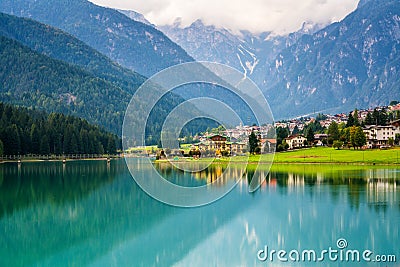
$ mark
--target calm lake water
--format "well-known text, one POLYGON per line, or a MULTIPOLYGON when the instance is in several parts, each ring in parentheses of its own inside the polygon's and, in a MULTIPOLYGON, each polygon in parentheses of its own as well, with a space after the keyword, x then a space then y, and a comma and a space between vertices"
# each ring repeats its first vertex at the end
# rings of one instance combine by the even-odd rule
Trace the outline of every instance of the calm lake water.
MULTIPOLYGON (((176 208, 161 203, 151 198, 139 188, 131 177, 124 160, 113 160, 109 165, 104 161, 84 161, 68 162, 65 167, 60 162, 24 163, 19 167, 16 163, 0 164, 0 266, 310 266, 400 266, 400 170, 395 167, 373 167, 301 166, 286 167, 286 170, 272 171, 260 189, 251 195, 247 191, 248 182, 245 176, 227 196, 212 204, 198 208, 176 208), (371 259, 377 255, 395 255, 397 263, 349 262, 329 260, 328 253, 323 260, 314 262, 301 257, 304 250, 314 250, 319 258, 322 250, 330 248, 345 255, 347 250, 358 250, 361 254, 366 250, 373 252, 371 259), (279 261, 276 254, 261 262, 266 250, 285 250, 287 262, 279 261), (346 247, 338 248, 338 239, 343 239, 341 245, 347 243, 346 247), (288 257, 296 258, 295 249, 299 252, 298 263, 288 257)), ((168 179, 179 184, 196 186, 205 184, 216 177, 224 168, 221 164, 200 174, 194 175, 163 166, 156 167, 168 179)))

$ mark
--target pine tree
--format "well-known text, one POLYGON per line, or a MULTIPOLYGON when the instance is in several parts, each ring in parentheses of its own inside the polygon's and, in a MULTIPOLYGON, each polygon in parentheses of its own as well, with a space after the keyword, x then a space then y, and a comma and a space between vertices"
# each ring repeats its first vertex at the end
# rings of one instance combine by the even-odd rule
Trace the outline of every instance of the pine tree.
POLYGON ((373 125, 380 125, 379 111, 376 109, 375 108, 372 114, 373 125))
POLYGON ((39 152, 40 144, 40 134, 38 128, 38 127, 34 122, 31 127, 30 134, 30 150, 28 150, 32 153, 37 153, 39 152))
POLYGON ((292 133, 292 135, 299 134, 300 131, 297 125, 296 125, 293 130, 292 133))
POLYGON ((2 141, 0 139, 0 155, 1 157, 4 153, 4 146, 2 141))
POLYGON ((341 132, 340 142, 341 140, 345 145, 349 145, 350 141, 350 129, 352 128, 344 128, 341 132))
POLYGON ((386 125, 387 125, 389 117, 388 119, 388 117, 387 113, 384 111, 380 111, 379 114, 379 125, 385 126, 386 125))
POLYGON ((306 133, 306 137, 307 141, 309 144, 310 145, 312 145, 314 141, 314 131, 312 127, 310 125, 307 129, 306 133))
POLYGON ((249 150, 250 154, 254 154, 256 151, 257 146, 258 148, 258 139, 253 130, 249 136, 249 150))
POLYGON ((371 113, 368 112, 364 122, 366 126, 367 125, 374 125, 374 121, 372 116, 371 113))
POLYGON ((349 128, 350 130, 349 129, 350 137, 350 144, 355 150, 356 144, 356 128, 358 127, 353 126, 349 128))
POLYGON ((84 154, 90 153, 89 150, 89 138, 88 133, 86 129, 81 129, 80 133, 80 137, 82 144, 82 150, 84 154))
POLYGON ((40 142, 40 146, 39 153, 42 155, 46 155, 50 154, 50 148, 49 141, 47 135, 43 135, 40 142))
POLYGON ((4 140, 4 150, 5 154, 12 155, 16 155, 20 154, 21 150, 21 145, 20 136, 17 125, 16 124, 12 124, 12 125, 7 127, 6 130, 6 137, 4 140))
POLYGON ((281 141, 288 137, 289 133, 289 129, 286 127, 287 128, 278 127, 276 130, 276 135, 278 145, 279 144, 283 142, 281 141))
POLYGON ((71 137, 70 144, 70 153, 75 154, 79 153, 79 149, 77 137, 76 136, 74 132, 71 137))
POLYGON ((338 124, 334 121, 329 125, 328 129, 328 133, 330 137, 334 141, 339 140, 340 136, 338 124))
POLYGON ((97 151, 98 141, 94 132, 95 131, 90 131, 89 134, 89 152, 90 154, 94 154, 98 152, 97 151))
POLYGON ((116 147, 115 140, 111 137, 113 136, 109 136, 107 142, 107 153, 110 154, 115 154, 117 149, 116 147))
POLYGON ((97 146, 97 150, 96 153, 99 154, 104 154, 105 150, 104 152, 104 148, 101 142, 98 142, 97 146))
POLYGON ((22 155, 27 153, 40 154, 47 154, 52 153, 61 154, 62 152, 69 153, 95 153, 104 152, 105 147, 111 150, 115 153, 117 144, 120 140, 115 135, 105 132, 81 119, 54 113, 49 115, 33 110, 29 110, 25 108, 18 108, 6 105, 0 103, 0 138, 2 142, 2 153, 8 155, 22 155))
POLYGON ((354 126, 350 128, 350 142, 352 147, 353 145, 354 149, 358 147, 360 148, 366 144, 366 138, 365 134, 360 126, 356 127, 357 126, 354 126))
POLYGON ((346 127, 350 127, 354 126, 355 120, 354 122, 354 118, 351 112, 348 117, 348 118, 347 122, 346 127))
POLYGON ((356 129, 354 135, 354 142, 356 147, 360 147, 360 148, 366 144, 366 138, 365 134, 362 129, 361 127, 356 127, 356 129))
POLYGON ((56 155, 62 154, 63 150, 63 135, 59 132, 56 131, 55 136, 55 138, 53 140, 53 145, 54 145, 53 149, 54 149, 53 153, 58 154, 56 155))
POLYGON ((360 123, 358 117, 358 110, 356 109, 355 108, 353 118, 354 122, 354 126, 360 126, 360 123))
POLYGON ((67 154, 71 153, 70 145, 71 143, 72 133, 70 129, 69 128, 65 128, 64 130, 63 139, 63 145, 62 152, 63 154, 67 154))

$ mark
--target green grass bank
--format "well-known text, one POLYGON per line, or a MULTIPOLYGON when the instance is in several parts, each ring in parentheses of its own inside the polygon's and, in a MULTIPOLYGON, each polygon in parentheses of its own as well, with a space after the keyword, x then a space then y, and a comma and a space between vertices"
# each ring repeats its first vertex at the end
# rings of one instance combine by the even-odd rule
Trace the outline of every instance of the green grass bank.
MULTIPOLYGON (((270 162, 273 160, 274 164, 289 164, 294 163, 299 164, 303 163, 318 164, 341 164, 388 165, 393 165, 400 164, 400 148, 394 148, 385 150, 373 149, 362 150, 344 149, 337 150, 329 147, 317 147, 311 148, 281 152, 277 152, 274 156, 270 154, 258 155, 251 155, 247 158, 246 156, 225 157, 214 160, 215 163, 234 162, 241 163, 248 161, 249 163, 264 162, 270 162)), ((208 161, 211 159, 197 159, 199 160, 179 158, 179 161, 208 161)))

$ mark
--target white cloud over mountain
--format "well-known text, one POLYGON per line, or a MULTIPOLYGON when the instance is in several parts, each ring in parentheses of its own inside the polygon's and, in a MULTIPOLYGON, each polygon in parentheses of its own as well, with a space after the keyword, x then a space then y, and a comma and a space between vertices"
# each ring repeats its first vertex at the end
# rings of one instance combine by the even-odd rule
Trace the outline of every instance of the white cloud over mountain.
POLYGON ((304 21, 322 24, 328 24, 335 21, 339 21, 352 11, 357 7, 358 0, 249 0, 247 1, 239 0, 148 0, 144 1, 120 0, 90 0, 96 4, 116 8, 134 10, 142 14, 153 23, 157 25, 162 25, 171 24, 179 17, 183 26, 189 25, 195 20, 200 19, 206 24, 210 24, 229 29, 234 31, 241 30, 248 30, 255 33, 266 31, 272 31, 278 34, 285 34, 298 30, 304 21))

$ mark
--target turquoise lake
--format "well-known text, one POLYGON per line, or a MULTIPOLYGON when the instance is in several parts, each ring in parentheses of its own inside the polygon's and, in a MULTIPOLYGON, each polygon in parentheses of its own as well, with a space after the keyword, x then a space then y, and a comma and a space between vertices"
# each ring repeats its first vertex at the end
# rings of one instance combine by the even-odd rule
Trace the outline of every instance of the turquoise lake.
MULTIPOLYGON (((242 177, 236 187, 223 198, 211 204, 196 208, 177 208, 158 202, 143 192, 130 175, 124 160, 112 160, 109 165, 104 161, 69 161, 65 166, 60 162, 23 163, 19 166, 15 163, 0 163, 0 266, 400 266, 400 169, 388 166, 347 169, 334 168, 328 172, 314 171, 271 171, 259 190, 248 194, 248 180, 242 177), (361 252, 371 251, 366 260, 345 260, 348 250, 361 252), (329 259, 328 254, 321 254, 323 250, 337 250, 337 260, 329 259), (278 260, 278 251, 269 258, 271 250, 288 252, 278 260), (301 256, 306 251, 316 251, 316 260, 312 256, 301 256), (376 256, 380 256, 387 262, 376 262, 376 256), (338 247, 338 240, 345 243, 344 247, 338 247), (295 260, 297 254, 293 251, 299 251, 299 258, 295 260)), ((204 185, 223 171, 223 166, 214 166, 202 174, 194 175, 163 166, 156 166, 157 170, 168 179, 179 184, 195 186, 204 185)))

